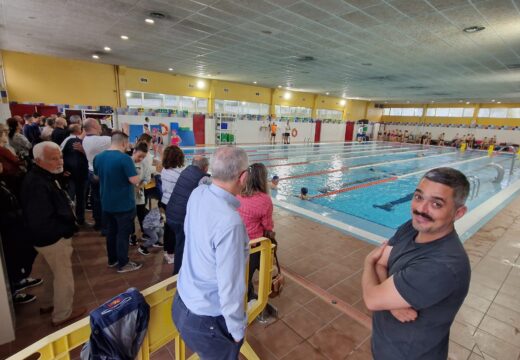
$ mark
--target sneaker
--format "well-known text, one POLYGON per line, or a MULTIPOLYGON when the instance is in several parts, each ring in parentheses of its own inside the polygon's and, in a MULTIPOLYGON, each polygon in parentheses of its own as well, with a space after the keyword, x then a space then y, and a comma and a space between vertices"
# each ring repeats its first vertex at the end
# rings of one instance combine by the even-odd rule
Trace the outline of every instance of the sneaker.
POLYGON ((114 261, 116 262, 110 263, 108 265, 109 268, 113 268, 117 266, 118 265, 118 261, 114 261))
POLYGON ((139 270, 142 266, 142 264, 137 262, 129 261, 126 265, 118 269, 117 273, 122 273, 134 271, 139 270))
POLYGON ((15 291, 19 291, 32 287, 37 286, 43 283, 43 279, 39 278, 34 279, 30 277, 28 277, 23 279, 18 283, 14 285, 15 289, 15 291))
POLYGON ((164 254, 164 258, 167 263, 169 264, 173 264, 174 262, 174 254, 168 254, 166 251, 164 254))
POLYGON ((163 242, 160 242, 160 241, 156 243, 152 245, 152 246, 156 248, 160 248, 164 247, 164 246, 163 242))
POLYGON ((129 243, 132 246, 136 246, 137 244, 137 238, 135 234, 133 234, 130 236, 129 243))
POLYGON ((150 254, 150 253, 147 248, 143 246, 139 246, 138 251, 141 254, 146 256, 150 254))
POLYGON ((32 302, 36 300, 36 296, 34 295, 23 293, 17 292, 13 297, 13 302, 15 305, 20 304, 26 304, 32 302))

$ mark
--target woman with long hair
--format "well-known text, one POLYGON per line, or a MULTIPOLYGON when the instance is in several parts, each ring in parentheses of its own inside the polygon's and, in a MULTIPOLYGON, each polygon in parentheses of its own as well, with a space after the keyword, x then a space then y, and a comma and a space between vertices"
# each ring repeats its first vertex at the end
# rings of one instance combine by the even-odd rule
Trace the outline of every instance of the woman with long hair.
MULTIPOLYGON (((258 163, 254 163, 248 168, 249 174, 246 185, 241 194, 237 196, 240 203, 239 212, 247 229, 248 235, 251 240, 264 236, 266 231, 272 232, 274 227, 272 215, 273 215, 273 204, 270 196, 267 175, 267 170, 264 164, 258 163)), ((248 302, 257 298, 252 281, 253 276, 255 271, 259 269, 260 261, 260 252, 250 255, 248 282, 248 302)))
POLYGON ((6 122, 8 127, 8 138, 9 144, 15 151, 17 156, 22 159, 28 159, 32 146, 28 139, 22 134, 22 126, 20 122, 16 118, 12 117, 13 118, 8 118, 6 122))
MULTIPOLYGON (((170 145, 164 150, 162 162, 161 180, 162 184, 162 198, 159 206, 163 207, 165 210, 174 188, 179 177, 184 167, 185 159, 184 153, 178 146, 170 145)), ((174 262, 175 236, 173 230, 165 223, 164 230, 164 257, 168 264, 172 264, 174 262)))

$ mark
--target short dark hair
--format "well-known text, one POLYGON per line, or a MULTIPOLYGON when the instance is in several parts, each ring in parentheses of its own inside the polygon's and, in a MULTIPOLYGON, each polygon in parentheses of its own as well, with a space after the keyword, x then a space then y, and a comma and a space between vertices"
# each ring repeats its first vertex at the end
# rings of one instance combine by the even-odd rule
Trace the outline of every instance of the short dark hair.
POLYGON ((308 189, 306 187, 302 187, 301 190, 301 194, 303 195, 307 195, 308 193, 308 189))
POLYGON ((139 151, 146 153, 148 153, 148 147, 147 143, 143 142, 138 142, 134 148, 134 152, 139 151))
POLYGON ((32 116, 35 118, 37 118, 41 116, 40 113, 36 112, 34 112, 32 116))
POLYGON ((279 180, 279 176, 278 175, 274 175, 272 178, 272 180, 279 180))
POLYGON ((148 134, 144 133, 140 135, 137 141, 140 142, 144 142, 148 143, 152 141, 152 136, 148 134))
POLYGON ((175 145, 170 145, 164 150, 163 155, 162 165, 164 169, 176 168, 184 166, 185 158, 183 151, 179 147, 175 145))
POLYGON ((467 198, 469 194, 470 189, 470 185, 465 175, 460 171, 453 168, 447 167, 439 167, 441 168, 436 168, 429 171, 422 177, 433 182, 440 183, 449 187, 453 189, 454 196, 454 200, 455 204, 459 207, 464 205, 467 198))

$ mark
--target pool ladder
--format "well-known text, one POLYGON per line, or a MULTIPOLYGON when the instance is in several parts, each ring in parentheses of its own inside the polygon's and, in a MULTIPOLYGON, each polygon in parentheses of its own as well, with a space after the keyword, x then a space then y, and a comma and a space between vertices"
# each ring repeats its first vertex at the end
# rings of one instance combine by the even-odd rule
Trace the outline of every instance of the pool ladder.
POLYGON ((477 198, 479 194, 481 181, 479 177, 475 175, 472 175, 467 177, 469 184, 470 182, 470 187, 469 200, 471 200, 477 198))

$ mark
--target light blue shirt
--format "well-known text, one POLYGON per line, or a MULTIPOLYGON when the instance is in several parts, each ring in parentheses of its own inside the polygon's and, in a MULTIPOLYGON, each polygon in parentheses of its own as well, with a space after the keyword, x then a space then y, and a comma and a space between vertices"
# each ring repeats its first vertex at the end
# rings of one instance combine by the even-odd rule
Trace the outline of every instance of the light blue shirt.
POLYGON ((182 266, 179 273, 177 289, 181 298, 189 310, 197 315, 212 316, 223 316, 229 332, 235 340, 243 339, 247 325, 247 318, 245 310, 245 269, 249 256, 249 240, 245 226, 237 210, 241 203, 232 194, 213 184, 200 186, 193 191, 188 201, 184 229, 186 238, 182 266))

